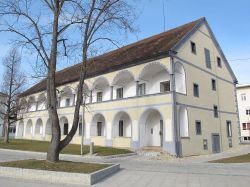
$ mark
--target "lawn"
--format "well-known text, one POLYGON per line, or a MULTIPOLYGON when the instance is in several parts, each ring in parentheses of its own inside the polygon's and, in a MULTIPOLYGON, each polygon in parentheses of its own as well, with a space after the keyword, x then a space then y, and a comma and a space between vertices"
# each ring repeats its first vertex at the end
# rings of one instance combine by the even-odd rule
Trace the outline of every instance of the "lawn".
POLYGON ((242 155, 233 157, 227 158, 216 160, 210 161, 210 163, 246 163, 250 162, 250 153, 248 154, 242 155))
POLYGON ((78 173, 91 173, 105 168, 111 166, 111 165, 106 164, 86 163, 80 162, 60 161, 56 163, 51 163, 44 160, 18 160, 20 161, 3 162, 1 163, 0 161, 0 166, 7 167, 12 167, 30 169, 44 170, 55 171, 67 172, 78 173))
MULTIPOLYGON (((47 152, 49 144, 49 142, 44 141, 26 140, 16 139, 12 139, 11 138, 10 143, 6 144, 2 141, 0 141, 0 148, 5 149, 21 150, 28 151, 43 152, 47 152)), ((123 154, 132 153, 132 151, 126 149, 122 149, 107 147, 95 146, 94 149, 94 153, 98 155, 99 156, 105 156, 123 154)), ((62 154, 67 154, 80 155, 80 145, 74 144, 69 144, 62 152, 62 154)), ((85 154, 89 153, 89 146, 84 145, 83 150, 83 154, 85 154)))

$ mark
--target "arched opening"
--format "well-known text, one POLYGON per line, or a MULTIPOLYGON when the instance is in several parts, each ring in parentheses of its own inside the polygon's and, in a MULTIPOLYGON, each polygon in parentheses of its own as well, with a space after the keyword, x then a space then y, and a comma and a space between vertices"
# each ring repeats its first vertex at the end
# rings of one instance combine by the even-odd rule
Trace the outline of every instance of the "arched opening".
POLYGON ((103 77, 100 77, 96 79, 93 84, 92 89, 92 102, 99 102, 106 101, 110 99, 110 87, 109 83, 107 79, 103 77))
POLYGON ((113 122, 113 137, 131 137, 132 135, 132 124, 131 119, 127 113, 125 112, 118 112, 115 116, 113 122))
POLYGON ((27 112, 28 106, 28 101, 27 103, 26 99, 22 98, 19 104, 21 114, 22 113, 27 112))
POLYGON ((61 134, 63 135, 67 135, 69 131, 69 127, 68 120, 66 117, 62 117, 60 118, 60 122, 61 134))
POLYGON ((28 134, 28 136, 33 134, 33 124, 31 119, 29 119, 26 125, 26 129, 25 132, 27 136, 28 134))
POLYGON ((51 135, 52 133, 52 124, 50 119, 48 119, 46 123, 45 131, 45 135, 51 135))
POLYGON ((133 75, 130 71, 124 70, 117 73, 117 74, 114 78, 112 82, 113 88, 114 88, 113 93, 113 98, 116 99, 120 99, 125 98, 132 97, 136 95, 136 88, 135 79, 133 75))
POLYGON ((140 131, 140 145, 141 147, 146 146, 161 146, 163 145, 164 133, 163 135, 164 129, 164 122, 162 116, 158 110, 154 109, 148 109, 142 114, 139 121, 140 131))
POLYGON ((35 126, 35 135, 42 135, 43 133, 43 123, 41 119, 38 119, 35 126))
POLYGON ((19 123, 18 127, 17 136, 18 137, 23 137, 24 133, 24 123, 22 119, 19 123))
POLYGON ((106 136, 106 124, 104 116, 101 114, 95 114, 92 120, 91 127, 91 136, 106 136))
POLYGON ((83 89, 83 99, 82 103, 85 104, 86 103, 90 103, 90 93, 89 86, 86 84, 84 84, 83 89))
POLYGON ((59 98, 59 107, 69 107, 74 105, 75 103, 75 95, 70 87, 66 86, 66 88, 65 86, 61 92, 60 91, 59 98))
POLYGON ((154 63, 150 63, 145 66, 140 73, 138 79, 140 81, 139 84, 139 88, 138 92, 143 94, 140 95, 162 93, 170 91, 170 75, 167 69, 163 64, 156 62, 154 63), (144 89, 142 90, 139 89, 144 89))
POLYGON ((185 71, 183 66, 180 62, 176 62, 175 65, 175 82, 176 92, 186 94, 186 80, 185 71))
POLYGON ((186 108, 184 107, 180 107, 179 110, 179 118, 180 132, 180 136, 183 137, 189 137, 189 131, 188 116, 188 112, 186 108))
POLYGON ((30 98, 29 96, 28 103, 28 110, 29 112, 34 111, 36 111, 36 104, 37 106, 36 102, 35 97, 31 96, 30 98))
POLYGON ((45 110, 47 107, 47 100, 45 94, 43 94, 45 93, 41 94, 38 96, 37 105, 37 110, 45 110))

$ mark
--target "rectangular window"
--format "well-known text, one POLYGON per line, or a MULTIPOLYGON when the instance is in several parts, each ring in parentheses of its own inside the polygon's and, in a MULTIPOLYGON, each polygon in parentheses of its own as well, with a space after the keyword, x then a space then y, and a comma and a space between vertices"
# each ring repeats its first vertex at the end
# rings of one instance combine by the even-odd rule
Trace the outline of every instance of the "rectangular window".
POLYGON ((216 91, 216 80, 214 79, 212 79, 212 90, 216 91))
POLYGON ((145 95, 146 93, 146 84, 144 83, 140 84, 138 86, 138 95, 141 96, 145 95))
POLYGON ((201 135, 202 133, 201 125, 201 121, 197 121, 195 122, 196 130, 196 135, 201 135))
POLYGON ((123 120, 120 120, 119 123, 119 135, 121 138, 124 134, 123 133, 123 120))
POLYGON ((219 57, 217 57, 217 66, 221 68, 222 66, 221 62, 221 58, 219 57))
POLYGON ((103 93, 101 92, 97 92, 97 102, 101 102, 102 100, 103 93))
POLYGON ((82 122, 80 122, 79 125, 79 136, 83 135, 82 134, 82 129, 83 131, 82 126, 82 122))
POLYGON ((228 137, 232 137, 232 126, 231 121, 227 121, 226 124, 227 122, 227 135, 228 137))
POLYGON ((250 115, 250 110, 248 108, 246 111, 246 115, 250 115))
POLYGON ((193 86, 193 93, 194 97, 199 97, 199 85, 194 83, 193 86))
POLYGON ((250 123, 242 123, 242 129, 245 130, 250 130, 250 123))
POLYGON ((203 139, 203 148, 204 150, 208 150, 208 143, 207 139, 203 139))
POLYGON ((65 106, 68 107, 70 106, 70 98, 68 98, 67 97, 65 106))
POLYGON ((244 140, 248 140, 248 138, 246 137, 244 137, 244 140))
POLYGON ((118 88, 116 91, 116 98, 119 99, 123 98, 123 88, 118 88))
POLYGON ((97 122, 97 136, 102 136, 102 122, 97 122))
POLYGON ((217 118, 218 118, 218 106, 214 105, 214 117, 217 118))
POLYGON ((64 131, 63 135, 67 135, 68 133, 68 123, 64 123, 64 127, 63 131, 64 129, 63 133, 64 131))
POLYGON ((160 92, 163 93, 170 91, 170 81, 164 81, 166 82, 161 82, 160 85, 160 92))
POLYGON ((195 43, 191 41, 190 43, 191 45, 191 52, 194 54, 196 54, 196 44, 195 43))
POLYGON ((206 67, 211 69, 211 64, 210 51, 208 49, 204 48, 205 57, 206 67))
POLYGON ((246 94, 241 94, 241 99, 242 101, 246 101, 246 94))

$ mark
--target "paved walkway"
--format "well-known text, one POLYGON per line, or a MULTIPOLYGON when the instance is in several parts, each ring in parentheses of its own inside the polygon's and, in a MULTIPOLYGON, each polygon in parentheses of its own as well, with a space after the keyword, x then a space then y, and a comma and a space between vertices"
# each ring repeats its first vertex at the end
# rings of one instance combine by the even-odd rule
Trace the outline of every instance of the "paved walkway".
MULTIPOLYGON (((143 187, 172 186, 170 187, 179 186, 210 186, 208 187, 215 186, 249 186, 250 182, 250 164, 214 164, 208 163, 205 161, 237 155, 250 152, 250 146, 243 146, 239 149, 234 149, 220 154, 185 158, 183 159, 159 160, 154 160, 139 156, 133 156, 124 158, 102 159, 98 159, 84 158, 76 156, 63 155, 61 159, 77 161, 103 162, 114 163, 120 163, 122 169, 117 173, 93 186, 104 187, 130 187, 134 186, 138 187, 143 186, 143 187)), ((40 186, 57 187, 61 186, 70 187, 74 187, 69 185, 56 185, 33 181, 28 181, 16 179, 0 177, 0 186, 7 187, 42 187, 40 186)), ((13 160, 34 158, 41 159, 45 159, 45 154, 40 153, 14 152, 15 151, 0 150, 0 161, 9 161, 13 160)))

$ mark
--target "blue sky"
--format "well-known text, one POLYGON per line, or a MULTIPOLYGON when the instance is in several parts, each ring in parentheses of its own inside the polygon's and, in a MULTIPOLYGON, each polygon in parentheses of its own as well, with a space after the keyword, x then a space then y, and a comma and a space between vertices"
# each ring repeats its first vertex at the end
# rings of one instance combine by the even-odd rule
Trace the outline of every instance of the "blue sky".
MULTIPOLYGON (((140 31, 137 35, 137 37, 133 36, 128 37, 128 40, 123 43, 126 44, 157 34, 164 31, 163 8, 163 1, 165 4, 165 28, 166 30, 183 24, 202 17, 205 17, 210 25, 228 60, 239 81, 240 84, 250 83, 250 15, 250 0, 240 0, 236 1, 230 0, 142 0, 137 3, 137 10, 139 14, 139 17, 136 24, 140 31), (237 60, 242 59, 244 60, 237 60)), ((6 53, 8 49, 10 36, 0 32, 1 43, 0 44, 0 61, 6 53)), ((31 75, 33 70, 30 67, 29 61, 26 55, 23 59, 23 67, 28 75, 31 75)), ((0 77, 2 77, 3 71, 2 65, 0 65, 0 77)), ((35 81, 29 81, 32 83, 35 81)))

